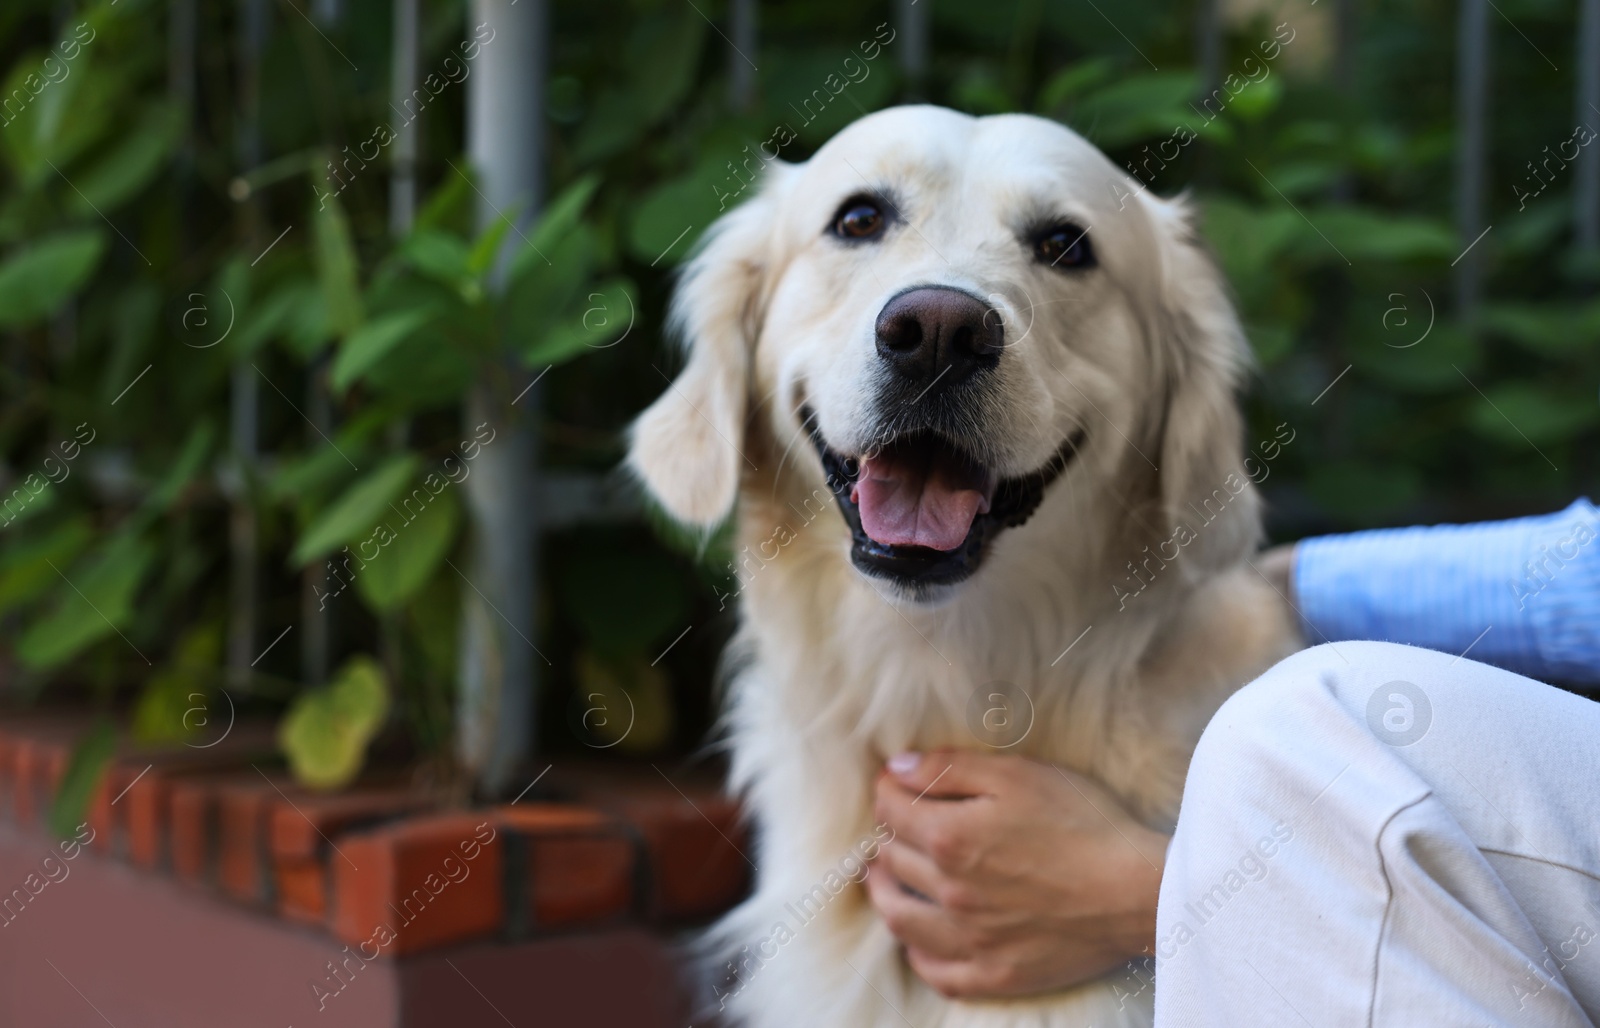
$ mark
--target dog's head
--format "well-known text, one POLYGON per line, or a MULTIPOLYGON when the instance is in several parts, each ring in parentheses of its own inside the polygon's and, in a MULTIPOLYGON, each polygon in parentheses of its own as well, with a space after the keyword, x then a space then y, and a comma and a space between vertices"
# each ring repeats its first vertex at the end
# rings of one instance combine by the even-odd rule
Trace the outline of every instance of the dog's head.
MULTIPOLYGON (((1019 529, 1064 475, 1117 476, 1118 501, 1153 541, 1189 517, 1185 508, 1243 472, 1239 421, 1231 394, 1248 352, 1219 276, 1196 242, 1184 207, 1152 197, 1077 134, 1051 121, 1021 114, 979 118, 917 105, 878 112, 847 127, 802 165, 771 164, 759 194, 714 225, 678 286, 672 317, 690 352, 684 371, 634 425, 629 463, 666 510, 680 520, 709 527, 727 515, 753 462, 743 449, 752 416, 767 416, 772 439, 809 441, 803 474, 820 475, 839 499, 856 568, 925 597, 976 572, 1000 534, 1019 529)), ((1197 566, 1235 558, 1256 530, 1252 495, 1186 557, 1197 566)))

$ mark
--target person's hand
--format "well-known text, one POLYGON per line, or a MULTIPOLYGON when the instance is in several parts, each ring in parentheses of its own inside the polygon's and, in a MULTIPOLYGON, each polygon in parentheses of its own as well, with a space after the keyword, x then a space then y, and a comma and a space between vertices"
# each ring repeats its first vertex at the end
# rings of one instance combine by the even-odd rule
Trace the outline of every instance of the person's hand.
POLYGON ((866 880, 872 903, 905 948, 911 966, 922 979, 947 997, 996 997, 1046 992, 1088 980, 1153 947, 1157 896, 1168 837, 1147 829, 1128 815, 1106 791, 1080 775, 1019 757, 952 751, 896 755, 876 783, 876 816, 893 830, 892 841, 883 846, 866 880))
POLYGON ((1293 571, 1297 544, 1285 544, 1270 548, 1256 555, 1252 561, 1256 568, 1275 590, 1290 603, 1294 604, 1294 586, 1293 571))

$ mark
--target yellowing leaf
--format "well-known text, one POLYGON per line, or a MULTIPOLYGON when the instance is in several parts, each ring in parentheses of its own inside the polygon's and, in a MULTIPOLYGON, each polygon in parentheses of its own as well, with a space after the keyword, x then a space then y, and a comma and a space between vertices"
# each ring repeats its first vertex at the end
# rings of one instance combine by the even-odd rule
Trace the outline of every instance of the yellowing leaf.
POLYGON ((330 685, 301 693, 279 724, 278 739, 297 781, 309 787, 326 790, 338 789, 354 780, 362 766, 367 746, 383 724, 389 705, 388 685, 382 669, 372 658, 363 655, 351 659, 341 668, 330 685))

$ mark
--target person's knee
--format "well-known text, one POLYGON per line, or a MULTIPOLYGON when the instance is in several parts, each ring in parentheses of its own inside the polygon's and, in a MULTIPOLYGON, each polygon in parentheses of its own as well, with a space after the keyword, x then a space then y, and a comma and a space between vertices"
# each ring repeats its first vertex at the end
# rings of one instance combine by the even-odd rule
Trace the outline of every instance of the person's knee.
POLYGON ((1276 763, 1278 758, 1289 758, 1322 736, 1316 726, 1326 726, 1333 720, 1364 722, 1370 719, 1368 710, 1374 690, 1387 679, 1402 676, 1435 659, 1450 657, 1398 644, 1373 641, 1349 641, 1310 647, 1286 658, 1232 695, 1214 715, 1201 737, 1194 758, 1194 766, 1204 767, 1220 760, 1235 766, 1241 762, 1276 763))
POLYGON ((1324 702, 1330 683, 1345 660, 1331 644, 1324 644, 1298 651, 1278 663, 1234 693, 1219 709, 1206 729, 1206 736, 1224 734, 1257 737, 1284 718, 1288 712, 1304 708, 1307 704, 1324 702))

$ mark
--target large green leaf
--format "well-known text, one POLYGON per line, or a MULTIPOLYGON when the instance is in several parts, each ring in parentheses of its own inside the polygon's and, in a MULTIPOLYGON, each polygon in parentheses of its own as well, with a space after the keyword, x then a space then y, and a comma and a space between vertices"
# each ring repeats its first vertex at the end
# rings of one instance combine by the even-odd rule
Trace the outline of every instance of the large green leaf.
POLYGON ((563 363, 587 352, 612 347, 633 328, 637 315, 637 296, 631 281, 618 277, 594 287, 567 317, 551 327, 522 352, 526 365, 536 368, 563 363))
POLYGON ((554 244, 575 228, 600 184, 600 178, 593 173, 580 177, 566 187, 547 205, 541 213, 530 241, 534 245, 541 248, 554 244))
POLYGON ((414 229, 448 230, 452 226, 463 226, 470 221, 474 211, 474 185, 469 166, 464 174, 454 173, 446 176, 417 212, 414 222, 414 229))
POLYGON ((332 387, 341 392, 430 319, 432 311, 413 309, 376 318, 349 335, 341 346, 331 372, 332 387))
POLYGON ((436 495, 425 485, 419 485, 399 501, 395 517, 385 522, 392 527, 392 538, 384 545, 382 533, 377 541, 381 547, 376 557, 363 563, 355 577, 358 590, 369 605, 381 612, 392 611, 413 597, 441 565, 456 537, 460 521, 460 509, 448 480, 438 478, 440 492, 436 495))
POLYGON ((593 265, 594 240, 591 232, 579 231, 568 235, 547 253, 550 260, 537 259, 511 280, 500 303, 507 342, 514 348, 523 350, 544 338, 546 333, 568 310, 578 297, 593 265))
POLYGON ((567 187, 544 210, 526 244, 515 253, 511 267, 512 280, 551 262, 549 252, 560 244, 573 231, 578 227, 584 210, 599 185, 599 178, 594 175, 586 175, 567 187))
POLYGON ((1484 395, 1471 406, 1471 424, 1481 434, 1510 445, 1553 443, 1575 438, 1579 433, 1600 424, 1600 408, 1596 407, 1594 395, 1587 390, 1582 393, 1528 382, 1508 382, 1481 387, 1484 395))
POLYGON ((1100 85, 1112 76, 1116 67, 1111 60, 1105 57, 1096 57, 1078 61, 1065 67, 1048 80, 1039 89, 1036 100, 1036 108, 1040 114, 1053 115, 1059 113, 1059 109, 1091 89, 1100 85))
POLYGON ((144 743, 167 744, 189 740, 203 730, 209 740, 219 739, 226 730, 222 714, 232 704, 212 706, 220 671, 222 633, 218 624, 208 623, 191 628, 178 640, 171 661, 149 678, 134 707, 132 725, 133 738, 144 743))
POLYGON ((84 172, 73 176, 74 190, 69 201, 80 216, 90 216, 119 207, 151 182, 160 170, 178 136, 181 121, 174 109, 164 105, 158 105, 149 110, 128 130, 127 134, 84 172))
POLYGON ((1143 139, 1171 135, 1177 127, 1199 125, 1203 120, 1190 105, 1197 91, 1196 76, 1186 72, 1154 72, 1148 74, 1124 76, 1090 94, 1074 110, 1071 119, 1073 126, 1103 147, 1117 147, 1143 139))
POLYGON ((691 86, 707 23, 688 8, 680 10, 664 9, 634 20, 623 48, 623 74, 611 76, 588 116, 574 146, 573 161, 584 167, 622 150, 653 123, 678 108, 691 86))
POLYGON ((519 231, 515 225, 520 216, 521 204, 512 209, 503 209, 493 221, 479 232, 470 249, 467 260, 467 269, 476 281, 485 276, 502 250, 502 245, 507 235, 513 231, 519 231))
POLYGON ((313 789, 332 790, 351 783, 360 771, 368 744, 382 726, 389 707, 388 683, 380 666, 368 656, 357 656, 345 664, 327 687, 309 690, 298 696, 279 725, 278 739, 297 781, 313 789))
POLYGON ((1450 393, 1466 388, 1461 374, 1474 374, 1482 360, 1482 346, 1476 337, 1454 324, 1438 323, 1428 332, 1429 312, 1419 290, 1404 295, 1395 293, 1381 315, 1374 304, 1355 304, 1356 311, 1370 312, 1369 330, 1356 333, 1348 353, 1359 372, 1395 389, 1415 393, 1450 393), (1398 309, 1403 302, 1409 308, 1401 313, 1398 309))
MULTIPOLYGON (((269 339, 286 334, 292 339, 306 339, 319 345, 326 340, 326 333, 321 333, 319 338, 307 338, 311 334, 291 333, 297 319, 303 317, 307 308, 313 306, 318 312, 322 310, 322 296, 317 284, 307 279, 295 279, 279 287, 250 307, 245 318, 241 319, 230 341, 236 353, 243 357, 248 356, 269 339)), ((296 347, 302 357, 309 357, 316 347, 296 347)))
POLYGON ((454 404, 474 379, 483 342, 490 337, 488 312, 468 313, 459 321, 438 321, 417 331, 396 345, 384 359, 370 367, 363 378, 364 387, 387 402, 416 409, 454 404))
POLYGON ((135 610, 133 600, 139 585, 157 555, 153 545, 130 536, 113 540, 96 556, 69 569, 56 566, 66 579, 56 591, 57 602, 27 627, 17 645, 16 654, 24 665, 36 670, 48 670, 64 663, 95 642, 112 635, 131 621, 135 610))
POLYGON ((10 529, 14 526, 21 526, 51 511, 59 501, 60 491, 52 487, 47 478, 37 470, 12 482, 11 489, 0 497, 0 527, 10 529))
POLYGON ((645 262, 666 267, 677 265, 690 254, 696 241, 719 216, 754 195, 755 186, 747 186, 742 179, 732 176, 726 168, 726 155, 718 155, 705 160, 689 174, 657 186, 638 203, 629 226, 627 243, 633 256, 645 262))
POLYGON ((0 267, 0 327, 16 327, 38 321, 52 314, 87 281, 102 257, 106 243, 105 234, 98 229, 76 229, 58 232, 13 253, 0 267))
POLYGON ((462 294, 469 302, 476 297, 468 294, 478 289, 474 274, 470 266, 472 255, 470 246, 454 234, 445 231, 419 226, 405 241, 400 250, 401 257, 416 270, 462 294))
MULTIPOLYGON (((23 181, 30 189, 54 178, 64 194, 72 191, 49 164, 66 169, 76 157, 104 137, 127 98, 123 77, 110 68, 93 69, 93 46, 81 49, 76 59, 66 66, 69 72, 58 81, 48 81, 45 52, 37 50, 21 53, 0 89, 11 104, 5 108, 0 140, 23 181), (18 114, 18 95, 29 98, 18 114)), ((61 33, 64 40, 73 33, 69 31, 61 33)))
POLYGON ((329 326, 335 334, 346 334, 358 327, 364 318, 358 278, 358 263, 348 221, 338 200, 330 200, 322 211, 314 209, 311 214, 314 227, 316 263, 329 326))
POLYGON ((70 566, 89 544, 94 534, 87 516, 79 515, 53 526, 42 536, 24 541, 12 539, 0 559, 0 615, 33 601, 53 586, 60 585, 61 579, 52 566, 63 568, 70 566))
POLYGON ((267 493, 276 502, 313 501, 312 510, 350 476, 350 465, 347 460, 361 461, 367 459, 369 432, 361 431, 358 423, 347 423, 334 435, 332 447, 319 439, 298 457, 285 456, 277 462, 265 482, 267 493))
MULTIPOLYGON (((100 394, 108 404, 148 365, 142 359, 150 347, 164 298, 154 283, 146 280, 135 280, 119 290, 115 301, 112 349, 104 362, 100 382, 100 394)), ((194 321, 203 320, 206 312, 196 311, 194 321)))
POLYGON ((1207 196, 1202 203, 1202 226, 1205 237, 1215 250, 1229 281, 1239 293, 1242 306, 1247 310, 1256 310, 1268 295, 1278 287, 1281 277, 1272 273, 1273 266, 1293 243, 1302 223, 1291 209, 1255 207, 1228 197, 1207 196))
POLYGON ((1523 304, 1507 302, 1486 306, 1482 313, 1483 325, 1490 330, 1501 334, 1534 352, 1553 358, 1595 351, 1600 335, 1600 302, 1523 304))
POLYGON ((386 511, 387 507, 414 479, 417 466, 416 456, 405 454, 394 457, 356 482, 316 517, 301 535, 290 557, 292 565, 303 567, 341 546, 365 535, 386 511))
POLYGON ((55 839, 71 838, 83 820, 95 789, 106 771, 116 747, 116 732, 111 722, 101 719, 74 748, 53 802, 49 820, 55 839))
POLYGON ((201 472, 212 443, 215 429, 209 419, 203 419, 192 426, 179 453, 153 489, 147 495, 140 513, 147 517, 164 512, 179 498, 184 488, 201 472))
POLYGON ((1369 260, 1405 261, 1452 258, 1462 249, 1454 232, 1443 222, 1429 218, 1398 216, 1391 212, 1349 207, 1307 209, 1306 216, 1315 230, 1308 227, 1301 237, 1301 248, 1319 256, 1324 256, 1330 243, 1350 261, 1369 260))

